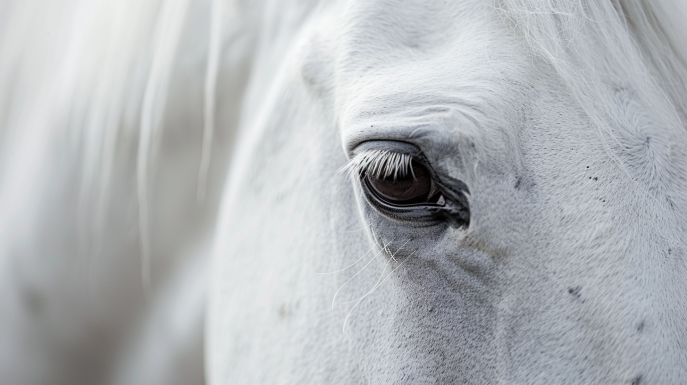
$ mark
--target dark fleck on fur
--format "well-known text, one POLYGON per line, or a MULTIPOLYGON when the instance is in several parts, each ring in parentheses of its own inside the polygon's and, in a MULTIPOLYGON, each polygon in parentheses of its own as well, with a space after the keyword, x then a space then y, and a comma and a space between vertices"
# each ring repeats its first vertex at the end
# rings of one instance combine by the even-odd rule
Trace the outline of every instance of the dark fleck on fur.
POLYGON ((579 299, 581 296, 580 292, 582 287, 580 286, 575 286, 577 287, 572 287, 568 288, 568 293, 574 296, 579 299))
POLYGON ((637 331, 641 333, 643 331, 645 324, 645 323, 646 322, 642 321, 638 324, 637 329, 637 331))

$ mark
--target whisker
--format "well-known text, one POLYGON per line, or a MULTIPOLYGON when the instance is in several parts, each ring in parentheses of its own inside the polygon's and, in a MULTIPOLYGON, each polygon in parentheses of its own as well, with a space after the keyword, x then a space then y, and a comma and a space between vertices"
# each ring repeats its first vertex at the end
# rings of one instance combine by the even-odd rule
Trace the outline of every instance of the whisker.
POLYGON ((410 240, 409 238, 393 255, 390 255, 390 261, 387 261, 381 274, 379 278, 373 287, 373 288, 360 298, 359 299, 341 302, 340 303, 346 304, 355 302, 364 298, 368 295, 373 291, 374 291, 377 286, 380 282, 384 276, 384 273, 389 265, 391 264, 391 260, 396 261, 395 256, 410 240))
POLYGON ((363 231, 365 231, 365 229, 363 228, 355 230, 339 231, 337 232, 339 233, 353 233, 363 231))
POLYGON ((342 269, 330 272, 316 272, 315 274, 319 275, 323 275, 332 274, 344 271, 352 267, 357 264, 368 254, 374 249, 376 245, 373 245, 367 252, 363 254, 360 258, 350 265, 342 269))
POLYGON ((378 255, 383 251, 381 249, 380 251, 376 253, 374 257, 370 259, 366 265, 354 275, 345 282, 336 292, 333 298, 332 303, 332 310, 334 309, 335 301, 336 298, 338 294, 343 288, 348 283, 357 276, 363 271, 364 271, 367 266, 375 260, 378 255))
POLYGON ((343 326, 343 333, 345 333, 345 329, 347 321, 350 316, 355 308, 370 294, 379 287, 397 270, 409 259, 416 253, 414 252, 407 257, 395 268, 384 278, 384 280, 374 287, 373 287, 372 291, 367 294, 360 299, 356 303, 349 311, 344 321, 343 326))

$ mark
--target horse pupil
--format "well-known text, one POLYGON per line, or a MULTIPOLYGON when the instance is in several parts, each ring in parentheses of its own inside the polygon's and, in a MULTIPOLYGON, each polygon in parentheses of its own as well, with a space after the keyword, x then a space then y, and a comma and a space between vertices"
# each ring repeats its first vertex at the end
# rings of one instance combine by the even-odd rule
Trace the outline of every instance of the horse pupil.
POLYGON ((391 175, 384 178, 378 178, 371 176, 367 177, 370 186, 382 199, 397 204, 401 204, 422 203, 427 201, 432 186, 430 174, 426 168, 417 164, 413 164, 412 167, 413 172, 403 176, 397 175, 395 178, 391 175))

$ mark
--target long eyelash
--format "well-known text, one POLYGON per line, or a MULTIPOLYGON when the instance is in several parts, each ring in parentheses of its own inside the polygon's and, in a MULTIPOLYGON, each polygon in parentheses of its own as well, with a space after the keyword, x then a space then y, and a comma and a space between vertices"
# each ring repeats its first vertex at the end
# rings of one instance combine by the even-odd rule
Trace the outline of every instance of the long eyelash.
POLYGON ((358 154, 347 163, 340 171, 347 173, 352 176, 370 175, 376 178, 386 178, 393 175, 394 180, 399 176, 403 177, 410 173, 414 176, 412 168, 412 156, 407 154, 385 150, 367 150, 358 154))

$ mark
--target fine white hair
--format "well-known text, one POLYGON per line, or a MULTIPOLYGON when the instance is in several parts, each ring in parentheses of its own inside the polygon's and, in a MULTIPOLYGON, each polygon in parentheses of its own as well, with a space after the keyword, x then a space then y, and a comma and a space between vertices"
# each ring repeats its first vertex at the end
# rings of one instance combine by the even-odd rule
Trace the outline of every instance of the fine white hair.
POLYGON ((583 0, 499 0, 497 7, 522 35, 534 54, 552 65, 573 96, 600 129, 607 130, 609 124, 613 125, 613 93, 619 89, 631 89, 664 125, 676 127, 684 126, 682 122, 687 114, 687 43, 686 36, 687 4, 681 1, 667 0, 597 1, 583 0))
MULTIPOLYGON (((155 170, 155 153, 164 128, 165 107, 173 80, 173 66, 188 53, 177 51, 189 13, 189 0, 149 1, 124 0, 61 0, 57 1, 11 1, 1 3, 0 52, 0 177, 4 186, 17 186, 15 195, 21 195, 22 183, 13 182, 13 166, 22 155, 18 153, 28 146, 35 146, 37 141, 47 143, 57 137, 71 137, 82 160, 80 199, 83 203, 85 219, 92 225, 82 227, 88 231, 101 231, 110 196, 113 163, 117 152, 127 152, 137 160, 136 186, 139 203, 138 228, 140 235, 143 282, 148 287, 150 246, 148 201, 150 172, 155 170)), ((199 43, 208 56, 204 86, 204 111, 198 111, 204 118, 202 154, 198 169, 198 199, 204 199, 213 137, 216 86, 219 63, 223 16, 222 1, 208 0, 212 15, 207 41, 199 43)), ((24 175, 15 175, 25 181, 24 175)))

